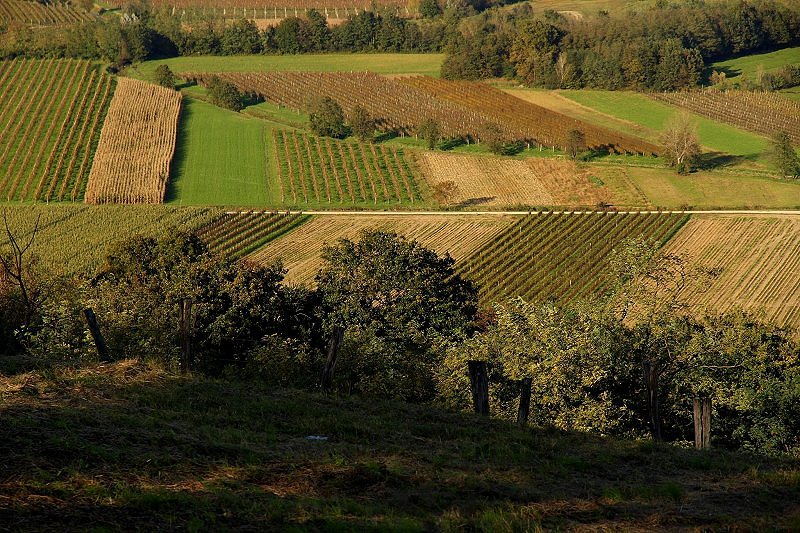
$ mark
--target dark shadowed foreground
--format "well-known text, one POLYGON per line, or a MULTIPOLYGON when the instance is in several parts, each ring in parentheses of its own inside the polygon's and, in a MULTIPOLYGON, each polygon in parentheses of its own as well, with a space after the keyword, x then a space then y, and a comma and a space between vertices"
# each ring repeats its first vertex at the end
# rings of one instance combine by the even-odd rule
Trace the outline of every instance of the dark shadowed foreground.
POLYGON ((534 429, 525 430, 500 422, 399 403, 346 399, 268 388, 257 383, 174 376, 130 360, 74 372, 27 373, 0 380, 0 530, 39 530, 270 529, 325 530, 423 530, 648 529, 800 529, 800 461, 769 459, 717 451, 703 453, 687 449, 534 429), (314 434, 329 440, 307 439, 314 434))

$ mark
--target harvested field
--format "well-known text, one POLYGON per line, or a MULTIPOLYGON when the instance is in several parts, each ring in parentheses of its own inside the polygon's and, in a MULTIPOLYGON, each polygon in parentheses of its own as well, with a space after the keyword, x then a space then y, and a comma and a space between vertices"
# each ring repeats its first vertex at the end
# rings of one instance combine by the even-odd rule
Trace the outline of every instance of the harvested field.
POLYGON ((163 203, 170 165, 175 149, 178 120, 182 97, 178 92, 129 78, 120 78, 103 127, 86 191, 85 199, 87 203, 163 203))
POLYGON ((425 171, 429 184, 433 187, 442 182, 451 181, 457 185, 459 193, 453 202, 465 205, 494 206, 530 206, 593 207, 602 202, 610 202, 610 194, 608 190, 591 182, 587 171, 579 168, 573 161, 539 158, 521 159, 460 155, 437 152, 423 152, 417 157, 425 171))
POLYGON ((384 215, 330 216, 315 216, 299 230, 287 234, 273 241, 250 256, 252 260, 266 265, 280 258, 288 271, 286 281, 293 283, 310 283, 323 264, 321 256, 325 244, 334 244, 340 238, 356 239, 362 230, 372 229, 396 232, 435 250, 441 254, 448 253, 457 261, 465 259, 486 243, 490 241, 519 218, 510 216, 421 216, 417 217, 384 215))
POLYGON ((685 295, 698 313, 705 311, 720 312, 738 308, 764 314, 765 318, 780 324, 800 326, 800 217, 794 216, 695 216, 665 248, 669 252, 685 255, 689 260, 706 268, 719 269, 719 274, 703 292, 696 287, 688 288, 685 295))
POLYGON ((89 61, 75 60, 15 60, 0 62, 0 180, 0 198, 7 200, 76 200, 82 197, 103 120, 113 91, 113 80, 89 61))
POLYGON ((93 20, 93 16, 68 2, 64 2, 49 0, 0 0, 0 22, 23 24, 33 26, 57 25, 78 23, 93 20))

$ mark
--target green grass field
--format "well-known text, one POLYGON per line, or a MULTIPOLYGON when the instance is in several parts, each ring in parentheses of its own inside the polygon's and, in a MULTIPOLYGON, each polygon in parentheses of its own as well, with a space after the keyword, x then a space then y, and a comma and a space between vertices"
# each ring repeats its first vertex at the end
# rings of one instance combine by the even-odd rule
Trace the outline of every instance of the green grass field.
MULTIPOLYGON (((578 103, 615 117, 635 123, 655 131, 661 131, 671 116, 678 112, 678 108, 653 100, 644 95, 627 91, 571 90, 560 91, 560 93, 578 103)), ((693 114, 698 126, 698 134, 701 144, 710 150, 740 157, 749 161, 767 162, 764 154, 768 146, 768 140, 758 135, 743 131, 723 123, 693 114)))
POLYGON ((757 70, 760 66, 766 71, 777 69, 789 64, 800 65, 800 47, 795 47, 762 54, 749 55, 717 62, 710 65, 709 69, 724 72, 729 79, 744 75, 752 81, 755 80, 757 70))
POLYGON ((800 180, 782 180, 745 174, 726 172, 695 172, 689 175, 678 175, 672 169, 634 167, 618 165, 601 165, 595 164, 590 167, 593 175, 600 179, 612 192, 613 203, 620 208, 655 208, 676 209, 688 207, 699 209, 800 209, 800 180))
POLYGON ((0 465, 0 524, 13 531, 115 531, 120 530, 378 532, 465 531, 484 532, 598 530, 796 530, 800 525, 800 462, 796 459, 777 459, 717 450, 697 451, 686 447, 564 433, 542 428, 522 428, 505 422, 428 407, 374 399, 344 398, 277 388, 260 381, 213 380, 191 375, 179 377, 130 360, 80 370, 34 372, 0 378, 0 413, 7 428, 0 443, 4 458, 0 465))
POLYGON ((277 204, 280 197, 274 177, 274 163, 266 157, 271 151, 271 139, 268 126, 264 121, 220 108, 194 98, 186 98, 179 125, 179 132, 173 169, 166 196, 167 203, 189 205, 264 205, 277 204))
POLYGON ((152 82, 155 68, 161 64, 166 64, 175 72, 193 71, 208 72, 235 71, 239 72, 258 71, 370 71, 382 74, 394 74, 415 73, 438 77, 444 54, 305 54, 299 55, 208 56, 193 56, 147 61, 125 71, 128 75, 152 82))

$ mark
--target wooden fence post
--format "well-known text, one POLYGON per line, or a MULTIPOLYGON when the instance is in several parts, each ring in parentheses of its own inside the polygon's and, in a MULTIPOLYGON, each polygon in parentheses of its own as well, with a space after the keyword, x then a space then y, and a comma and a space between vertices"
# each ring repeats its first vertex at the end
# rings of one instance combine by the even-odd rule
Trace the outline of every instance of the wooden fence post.
POLYGON ((710 449, 711 419, 711 399, 706 397, 696 397, 693 402, 693 406, 695 439, 695 447, 699 450, 710 449))
POLYGON ((642 363, 644 379, 647 393, 648 411, 650 420, 651 434, 654 441, 662 441, 660 419, 658 393, 658 372, 654 365, 648 360, 644 360, 642 363))
POLYGON ((182 298, 179 304, 179 326, 181 345, 181 368, 182 372, 189 372, 191 365, 191 351, 192 325, 192 310, 193 300, 190 298, 182 298))
POLYGON ((520 399, 518 411, 517 422, 519 425, 526 426, 527 424, 529 415, 531 398, 532 378, 523 378, 520 383, 521 383, 520 399))
POLYGON ((85 308, 83 312, 90 332, 93 338, 101 362, 108 362, 110 359, 106 343, 99 328, 95 313, 92 308, 85 308))
POLYGON ((468 364, 473 400, 474 410, 476 414, 489 415, 489 401, 488 382, 487 365, 485 361, 475 361, 469 360, 468 364))
POLYGON ((324 368, 320 387, 323 392, 329 392, 331 385, 339 348, 344 336, 345 328, 337 325, 334 330, 330 341, 328 347, 326 363, 324 368))

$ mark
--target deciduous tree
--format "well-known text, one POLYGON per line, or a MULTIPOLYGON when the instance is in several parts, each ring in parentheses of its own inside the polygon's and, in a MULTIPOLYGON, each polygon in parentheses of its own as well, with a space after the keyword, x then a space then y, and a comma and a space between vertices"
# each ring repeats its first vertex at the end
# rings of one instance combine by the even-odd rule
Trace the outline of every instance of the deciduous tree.
POLYGON ((660 141, 664 148, 664 155, 670 165, 676 169, 678 173, 685 174, 691 172, 697 163, 701 151, 697 134, 697 126, 688 112, 683 111, 678 113, 669 119, 660 137, 660 141))

